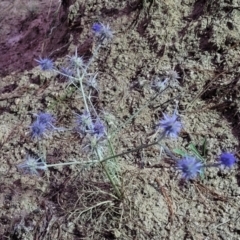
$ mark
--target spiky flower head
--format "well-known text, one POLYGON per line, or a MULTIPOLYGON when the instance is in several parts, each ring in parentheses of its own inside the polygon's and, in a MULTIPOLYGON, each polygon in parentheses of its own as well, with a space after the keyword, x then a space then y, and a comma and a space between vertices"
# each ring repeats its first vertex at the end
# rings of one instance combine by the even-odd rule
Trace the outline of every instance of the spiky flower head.
POLYGON ((78 69, 83 69, 85 66, 83 58, 80 56, 78 56, 77 47, 75 49, 75 54, 72 56, 68 56, 70 55, 66 56, 69 58, 70 64, 70 69, 74 70, 75 72, 77 68, 78 69))
POLYGON ((70 60, 70 65, 73 69, 78 68, 83 68, 84 66, 84 62, 82 57, 77 56, 73 55, 75 56, 69 56, 70 60))
POLYGON ((155 90, 160 92, 161 91, 165 90, 167 88, 169 80, 169 78, 165 77, 155 77, 151 85, 154 90, 155 88, 155 90))
POLYGON ((60 72, 62 75, 62 77, 70 78, 73 77, 73 71, 68 67, 61 67, 60 72))
POLYGON ((157 126, 163 129, 165 135, 174 138, 176 138, 181 130, 182 126, 181 122, 178 119, 178 115, 177 117, 176 110, 172 116, 163 113, 164 119, 160 120, 159 124, 157 126))
POLYGON ((39 114, 36 114, 37 117, 37 121, 40 123, 51 127, 55 121, 55 119, 53 115, 49 113, 40 112, 39 114))
POLYGON ((31 130, 31 134, 33 138, 41 138, 45 135, 46 135, 47 130, 60 130, 60 128, 56 128, 54 125, 55 119, 52 114, 41 112, 39 114, 35 114, 36 118, 36 119, 33 123, 30 128, 31 130))
POLYGON ((235 164, 236 160, 234 155, 230 153, 226 152, 224 152, 220 155, 219 159, 221 166, 225 167, 229 167, 229 168, 233 166, 235 164))
POLYGON ((201 171, 203 167, 203 164, 198 160, 194 157, 190 156, 185 156, 185 157, 179 160, 178 159, 177 165, 177 169, 179 169, 182 173, 182 177, 187 180, 196 178, 196 177, 201 171))
POLYGON ((46 125, 41 123, 37 121, 36 121, 30 126, 31 132, 31 134, 32 138, 36 138, 38 139, 43 137, 46 133, 47 129, 46 125))
POLYGON ((102 25, 99 23, 95 23, 92 25, 92 29, 94 33, 99 33, 102 29, 102 25))
POLYGON ((54 64, 52 60, 47 58, 42 58, 40 57, 39 59, 35 59, 36 63, 37 61, 43 71, 49 70, 53 70, 54 66, 54 64))
POLYGON ((176 87, 180 87, 179 85, 179 81, 178 81, 180 77, 177 71, 173 70, 170 70, 166 72, 166 76, 169 81, 168 82, 170 86, 175 88, 176 87))
POLYGON ((90 131, 89 130, 93 128, 93 122, 91 116, 91 114, 85 110, 83 113, 84 114, 77 114, 76 119, 76 126, 77 124, 76 128, 77 132, 81 134, 85 134, 90 131))
POLYGON ((26 160, 22 163, 18 165, 17 166, 18 169, 24 173, 34 175, 39 175, 39 172, 37 171, 43 171, 47 170, 47 164, 40 158, 35 158, 31 156, 27 156, 26 160))
POLYGON ((177 81, 180 77, 177 71, 173 70, 169 70, 168 72, 167 70, 167 77, 168 77, 170 81, 177 81))
POLYGON ((99 139, 105 135, 106 133, 106 128, 103 122, 98 118, 93 125, 93 127, 91 131, 91 133, 97 137, 97 139, 99 139))
POLYGON ((101 23, 94 23, 92 26, 92 30, 94 34, 97 38, 100 43, 103 43, 104 41, 108 41, 112 39, 113 37, 113 32, 110 28, 109 25, 105 25, 101 23))

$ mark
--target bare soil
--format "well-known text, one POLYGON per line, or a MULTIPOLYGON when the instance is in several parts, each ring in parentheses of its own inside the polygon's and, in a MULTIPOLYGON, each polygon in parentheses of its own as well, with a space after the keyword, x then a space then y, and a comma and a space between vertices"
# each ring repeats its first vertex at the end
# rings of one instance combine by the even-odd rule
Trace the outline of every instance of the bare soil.
POLYGON ((79 113, 84 106, 82 99, 74 88, 67 88, 67 83, 59 76, 52 72, 42 72, 34 59, 41 57, 50 57, 59 67, 65 60, 67 55, 73 55, 77 46, 78 54, 86 59, 92 55, 94 44, 91 27, 94 22, 108 23, 115 33, 111 43, 101 49, 91 68, 91 72, 98 72, 99 91, 94 92, 93 103, 98 111, 107 113, 109 131, 119 131, 113 143, 116 154, 154 141, 156 123, 162 118, 162 113, 172 113, 177 104, 184 128, 177 140, 167 139, 162 142, 170 149, 186 149, 192 143, 201 151, 202 143, 207 140, 206 163, 214 163, 222 151, 234 152, 239 159, 240 152, 240 41, 240 0, 171 0, 167 1, 151 0, 115 0, 57 1, 3 0, 0 4, 0 93, 0 144, 1 148, 0 163, 0 239, 24 240, 67 239, 154 239, 235 240, 240 239, 239 203, 240 197, 240 183, 239 162, 231 170, 207 169, 203 177, 187 183, 182 181, 174 166, 173 160, 161 152, 158 146, 152 147, 118 158, 117 165, 121 181, 121 191, 125 194, 122 200, 117 199, 111 185, 99 166, 84 168, 78 165, 51 168, 39 176, 23 175, 16 167, 29 154, 38 156, 40 149, 46 151, 46 159, 49 164, 74 160, 84 160, 83 140, 70 131, 55 133, 39 143, 31 138, 29 129, 35 114, 41 111, 52 112, 58 119, 57 125, 69 128, 74 126, 74 113, 79 113), (151 86, 155 77, 164 75, 167 71, 175 69, 180 74, 179 85, 170 87, 158 96, 151 86), (123 128, 119 128, 131 118, 140 109, 142 110, 123 128))

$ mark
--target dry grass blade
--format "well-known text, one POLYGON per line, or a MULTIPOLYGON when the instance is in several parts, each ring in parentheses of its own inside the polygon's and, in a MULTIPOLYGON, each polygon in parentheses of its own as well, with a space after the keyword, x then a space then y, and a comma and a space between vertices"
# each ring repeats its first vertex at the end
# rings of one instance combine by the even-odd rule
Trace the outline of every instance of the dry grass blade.
POLYGON ((155 180, 159 187, 159 189, 165 199, 166 203, 167 203, 170 215, 170 219, 172 225, 173 224, 175 212, 173 207, 173 203, 171 198, 167 192, 165 187, 161 184, 161 181, 159 177, 158 177, 156 178, 155 179, 155 180))
POLYGON ((197 99, 201 97, 211 86, 214 82, 217 82, 215 81, 227 71, 223 71, 225 72, 222 72, 219 74, 209 82, 205 88, 198 92, 198 93, 188 105, 187 108, 188 109, 191 107, 193 107, 193 105, 197 99))
POLYGON ((210 197, 215 200, 219 200, 225 202, 229 201, 228 200, 228 198, 224 196, 221 195, 213 190, 202 184, 198 182, 194 182, 194 184, 199 191, 203 194, 204 194, 208 197, 210 197))

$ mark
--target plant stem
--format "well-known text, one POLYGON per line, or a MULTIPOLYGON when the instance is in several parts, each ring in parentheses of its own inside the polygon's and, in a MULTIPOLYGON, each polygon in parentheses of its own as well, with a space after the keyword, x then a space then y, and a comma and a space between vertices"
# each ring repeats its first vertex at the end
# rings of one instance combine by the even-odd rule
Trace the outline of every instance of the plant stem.
POLYGON ((112 185, 115 191, 118 198, 121 199, 122 197, 122 195, 116 184, 113 179, 106 166, 104 162, 101 161, 101 157, 98 150, 96 148, 96 152, 99 159, 99 163, 100 162, 103 169, 112 185))
POLYGON ((82 81, 85 74, 84 73, 81 77, 80 74, 79 68, 77 68, 77 73, 78 79, 80 83, 80 87, 84 102, 85 107, 87 112, 90 113, 89 110, 85 94, 83 87, 83 85, 82 81))
POLYGON ((138 151, 144 148, 145 148, 159 144, 159 143, 165 136, 164 132, 159 138, 158 140, 152 143, 148 144, 144 144, 137 147, 131 150, 127 151, 114 155, 111 156, 103 159, 97 160, 95 160, 84 162, 85 161, 81 162, 77 161, 62 163, 52 164, 48 164, 47 167, 64 166, 76 164, 85 164, 98 163, 102 163, 108 160, 118 157, 123 156, 130 153, 138 151))

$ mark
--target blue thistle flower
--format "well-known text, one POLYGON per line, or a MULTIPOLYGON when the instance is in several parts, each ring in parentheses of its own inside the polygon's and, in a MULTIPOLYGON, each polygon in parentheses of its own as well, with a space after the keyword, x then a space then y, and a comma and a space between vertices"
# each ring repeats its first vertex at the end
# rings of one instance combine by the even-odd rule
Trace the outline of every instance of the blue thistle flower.
POLYGON ((158 127, 162 128, 164 131, 165 135, 174 138, 176 138, 181 130, 182 126, 181 122, 179 121, 178 120, 178 116, 176 114, 176 110, 172 116, 167 115, 163 113, 164 117, 165 118, 159 121, 158 127))
POLYGON ((73 77, 73 72, 70 68, 66 68, 62 67, 60 71, 60 73, 61 73, 63 77, 73 77))
POLYGON ((165 77, 166 78, 155 77, 155 80, 154 78, 152 85, 151 83, 152 88, 159 92, 164 90, 166 89, 168 85, 169 79, 165 77))
POLYGON ((102 30, 102 25, 98 23, 94 23, 92 26, 92 28, 93 32, 98 33, 102 30))
POLYGON ((38 122, 40 121, 36 121, 31 125, 30 129, 31 127, 31 134, 33 138, 38 138, 38 139, 43 137, 47 129, 46 125, 42 123, 38 122))
POLYGON ((47 164, 40 158, 37 159, 30 156, 27 156, 26 160, 22 163, 18 165, 17 164, 17 168, 24 172, 24 173, 34 175, 39 175, 39 170, 43 171, 47 170, 47 164))
POLYGON ((67 56, 69 59, 70 65, 70 69, 74 70, 74 71, 78 68, 83 69, 85 66, 83 57, 78 56, 77 48, 75 48, 75 54, 72 56, 67 55, 67 56))
POLYGON ((201 172, 202 168, 204 167, 202 163, 194 157, 188 156, 186 156, 182 159, 178 160, 177 164, 177 168, 182 172, 182 177, 187 180, 192 179, 194 179, 197 175, 197 174, 201 172))
POLYGON ((234 155, 230 153, 226 152, 224 152, 220 155, 219 159, 221 166, 225 167, 229 167, 229 168, 233 166, 235 164, 236 160, 234 155))
POLYGON ((106 131, 106 129, 104 123, 99 119, 97 119, 93 125, 93 127, 91 131, 91 133, 97 137, 97 139, 99 139, 105 135, 106 131))
POLYGON ((107 41, 112 39, 113 37, 113 33, 109 26, 110 25, 105 25, 101 23, 94 23, 92 26, 92 30, 94 34, 98 39, 99 42, 103 43, 105 39, 106 41, 107 39, 107 41))
POLYGON ((77 114, 76 123, 77 127, 77 131, 81 133, 79 134, 86 134, 91 128, 92 130, 93 122, 92 124, 92 119, 90 113, 86 111, 84 111, 83 114, 77 114))
POLYGON ((53 124, 55 121, 55 119, 52 114, 41 112, 38 114, 36 114, 37 118, 36 122, 37 121, 40 124, 42 124, 46 126, 46 128, 50 129, 54 129, 55 128, 53 124))
POLYGON ((39 63, 40 66, 43 71, 50 70, 52 70, 54 68, 54 64, 52 60, 47 58, 42 58, 40 57, 39 59, 35 59, 35 61, 39 63))
POLYGON ((68 56, 70 60, 70 66, 74 69, 79 68, 83 68, 84 66, 84 61, 82 57, 77 56, 73 55, 75 56, 68 56))
POLYGON ((170 81, 176 82, 174 83, 178 85, 178 80, 180 77, 178 73, 179 72, 177 72, 174 70, 169 70, 168 72, 167 70, 167 75, 170 81))
POLYGON ((31 134, 33 138, 41 138, 45 135, 46 135, 47 130, 65 130, 62 128, 58 128, 53 125, 55 121, 55 119, 52 114, 41 112, 39 114, 35 114, 36 118, 36 121, 34 121, 30 128, 31 128, 31 134))

